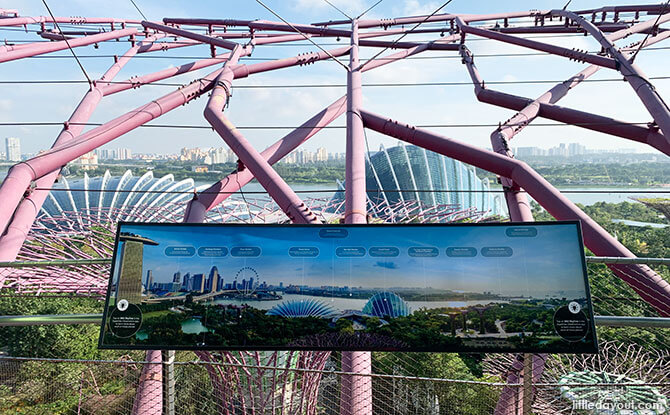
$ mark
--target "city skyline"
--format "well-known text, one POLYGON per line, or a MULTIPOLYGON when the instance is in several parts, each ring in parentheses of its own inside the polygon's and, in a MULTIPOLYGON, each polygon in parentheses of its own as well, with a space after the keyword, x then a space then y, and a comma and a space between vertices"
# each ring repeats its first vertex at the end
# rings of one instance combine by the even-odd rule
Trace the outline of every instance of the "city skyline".
POLYGON ((123 231, 141 234, 159 242, 158 246, 146 247, 143 270, 143 276, 152 269, 155 282, 171 282, 176 272, 207 275, 212 266, 216 266, 225 283, 232 282, 241 269, 252 267, 259 280, 275 286, 280 283, 313 286, 361 286, 367 288, 412 287, 430 287, 441 290, 476 292, 492 291, 504 295, 515 293, 536 297, 543 293, 556 293, 568 287, 584 291, 584 280, 578 242, 574 227, 563 225, 539 226, 542 237, 533 239, 532 243, 525 238, 511 238, 504 235, 504 227, 422 227, 420 240, 404 235, 393 228, 378 227, 351 229, 347 239, 320 239, 316 233, 318 228, 298 228, 288 233, 280 227, 259 228, 249 227, 216 227, 196 226, 185 228, 180 227, 123 225, 123 231), (195 254, 189 257, 174 257, 174 264, 166 260, 165 249, 169 246, 191 246, 195 248, 211 246, 226 247, 227 256, 220 258, 202 258, 195 254), (438 256, 433 258, 410 257, 408 248, 432 246, 438 248, 438 256), (473 258, 447 257, 447 247, 473 247, 478 251, 473 258), (482 257, 483 247, 511 247, 512 257, 482 257), (311 247, 320 250, 317 257, 291 257, 288 253, 289 247, 311 247), (365 255, 360 257, 339 257, 334 253, 338 247, 365 247, 365 255), (260 247, 258 257, 236 257, 230 254, 233 247, 260 247), (398 257, 371 256, 370 247, 390 247, 398 249, 398 257))

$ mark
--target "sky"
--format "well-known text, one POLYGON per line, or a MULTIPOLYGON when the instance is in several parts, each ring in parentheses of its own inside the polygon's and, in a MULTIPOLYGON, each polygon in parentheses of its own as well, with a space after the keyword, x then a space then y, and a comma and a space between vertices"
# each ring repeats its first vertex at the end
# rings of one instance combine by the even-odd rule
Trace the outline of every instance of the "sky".
MULTIPOLYGON (((235 81, 227 116, 237 127, 260 126, 297 126, 345 93, 346 73, 337 63, 325 61, 308 66, 275 71, 235 81), (314 84, 339 85, 319 88, 263 87, 270 85, 310 85, 314 84)), ((512 111, 477 102, 471 85, 445 86, 363 86, 363 106, 367 110, 415 125, 446 124, 499 124, 513 115, 512 111)), ((586 65, 553 56, 489 57, 485 55, 527 53, 526 49, 468 36, 467 46, 475 53, 475 61, 485 82, 506 81, 546 80, 560 82, 582 70, 586 65)), ((83 84, 0 84, 0 122, 64 122, 88 89, 83 84)), ((471 80, 455 51, 421 53, 420 59, 404 60, 367 72, 363 76, 363 84, 381 84, 446 82, 467 83, 471 80)), ((652 119, 627 82, 588 82, 576 88, 559 104, 631 122, 648 122, 652 119)), ((150 20, 158 21, 164 17, 198 17, 278 20, 254 0, 185 2, 173 0, 137 0, 137 5, 150 20)), ((138 128, 102 148, 129 147, 135 153, 177 153, 181 147, 219 147, 225 145, 215 132, 207 129, 138 128)), ((574 127, 538 127, 525 128, 510 144, 514 147, 534 146, 548 148, 562 143, 579 142, 590 148, 634 148, 639 151, 657 152, 648 146, 574 127)), ((67 50, 51 54, 65 57, 26 59, 0 64, 0 80, 83 80, 84 76, 67 50)), ((49 4, 55 15, 142 18, 129 0, 116 1, 52 0, 49 4)), ((145 86, 104 98, 89 122, 104 122, 174 90, 172 86, 145 86)), ((136 58, 124 68, 115 80, 121 80, 192 61, 194 57, 208 57, 208 47, 200 46, 150 54, 157 58, 136 58)), ((287 20, 304 23, 341 19, 342 15, 323 0, 264 0, 266 4, 287 20)), ((454 0, 442 11, 457 13, 477 13, 562 8, 566 1, 542 1, 470 2, 454 0)), ((33 153, 50 146, 61 129, 57 126, 0 126, 0 137, 16 136, 21 139, 22 153, 33 153)), ((128 46, 126 42, 103 42, 97 50, 92 46, 76 48, 87 73, 96 79, 113 63, 112 58, 91 56, 122 54, 128 46)), ((364 17, 369 18, 395 17, 430 13, 440 6, 442 2, 410 0, 385 0, 364 17)), ((152 122, 159 124, 207 125, 202 114, 207 99, 199 99, 152 122)), ((667 76, 670 54, 661 42, 656 50, 642 51, 635 61, 648 77, 667 76)), ((491 127, 464 128, 449 127, 432 129, 448 137, 483 147, 490 147, 491 127)), ((314 46, 303 41, 301 46, 282 45, 258 47, 246 63, 293 56, 299 52, 316 51, 314 46)), ((323 146, 330 152, 345 152, 345 133, 344 129, 328 129, 311 138, 304 147, 310 151, 323 146)), ((552 87, 553 83, 488 85, 498 90, 534 98, 552 87)), ((239 128, 260 151, 291 130, 259 130, 239 128)), ((586 36, 541 38, 548 43, 588 50, 599 50, 594 41, 586 36)), ((46 15, 41 0, 5 0, 2 7, 19 9, 20 15, 46 15)), ((372 0, 330 0, 347 14, 359 14, 377 1, 372 0)), ((35 34, 13 29, 0 31, 0 37, 8 42, 40 39, 35 34)), ((382 144, 387 147, 397 144, 396 140, 367 131, 368 147, 374 151, 382 144)), ((214 70, 210 68, 166 81, 185 84, 214 70)), ((605 5, 598 1, 575 0, 569 4, 573 10, 605 5)), ((670 80, 651 80, 662 96, 670 96, 670 80)), ((592 79, 621 79, 619 73, 602 68, 592 79)), ((324 39, 320 41, 328 49, 347 44, 345 40, 324 39)), ((371 57, 379 49, 368 49, 361 52, 361 58, 371 57)), ((633 35, 619 43, 624 46, 642 37, 633 35)), ((409 36, 405 40, 427 39, 427 34, 409 36)), ((628 4, 633 2, 612 0, 606 4, 628 4)), ((344 116, 332 125, 344 125, 344 116)))
MULTIPOLYGON (((147 226, 123 224, 121 231, 135 233, 158 242, 157 246, 144 245, 143 281, 148 270, 152 271, 154 282, 171 282, 175 272, 208 275, 212 266, 216 266, 225 283, 251 276, 257 281, 275 285, 298 285, 378 288, 384 290, 396 287, 476 292, 489 291, 505 295, 542 297, 562 291, 585 292, 578 231, 574 224, 556 224, 535 226, 538 235, 531 237, 509 237, 506 232, 511 226, 412 226, 348 227, 344 238, 320 238, 320 227, 277 227, 247 226, 241 227, 194 225, 190 226, 166 225, 147 226), (228 254, 220 258, 204 258, 197 256, 174 256, 165 254, 177 247, 189 246, 197 250, 201 247, 226 247, 228 254), (303 258, 288 255, 291 247, 316 248, 318 256, 303 258), (231 255, 235 247, 259 247, 260 255, 253 257, 242 257, 231 255), (410 247, 436 248, 438 253, 436 257, 420 257, 409 255, 410 247), (342 257, 337 254, 339 248, 363 248, 366 255, 359 257, 342 257), (448 248, 475 248, 471 257, 451 257, 447 255, 448 248), (512 251, 508 257, 491 257, 484 254, 486 248, 502 248, 512 251), (397 248, 396 256, 378 256, 376 248, 397 248)), ((119 270, 118 255, 115 269, 119 270)))

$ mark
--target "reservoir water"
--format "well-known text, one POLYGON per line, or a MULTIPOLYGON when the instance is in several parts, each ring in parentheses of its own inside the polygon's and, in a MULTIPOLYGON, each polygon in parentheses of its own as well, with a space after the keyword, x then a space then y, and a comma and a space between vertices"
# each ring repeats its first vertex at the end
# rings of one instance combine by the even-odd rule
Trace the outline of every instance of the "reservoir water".
MULTIPOLYGON (((285 294, 281 300, 261 301, 257 301, 242 299, 221 299, 213 301, 214 304, 229 304, 238 305, 247 304, 255 308, 263 310, 268 310, 280 303, 293 300, 306 300, 319 301, 339 311, 350 310, 356 310, 361 311, 368 300, 366 299, 354 299, 335 297, 322 297, 294 294, 285 294)), ((406 301, 413 312, 421 308, 462 307, 473 306, 479 304, 488 304, 494 302, 507 302, 505 301, 483 300, 469 300, 465 299, 464 301, 406 301)))
MULTIPOLYGON (((592 205, 598 202, 616 203, 620 203, 625 201, 632 202, 631 198, 649 198, 670 197, 670 187, 567 187, 560 189, 568 199, 574 203, 578 203, 584 205, 592 205), (623 191, 627 193, 616 193, 623 191)), ((291 186, 302 198, 331 198, 337 189, 335 184, 323 183, 325 184, 291 184, 291 186)), ((257 183, 250 183, 242 188, 242 192, 246 192, 246 196, 253 197, 269 197, 261 185, 257 183)), ((203 182, 196 182, 197 186, 211 184, 203 182)), ((493 191, 499 191, 499 188, 492 188, 493 191)), ((237 197, 241 197, 238 193, 237 197)))

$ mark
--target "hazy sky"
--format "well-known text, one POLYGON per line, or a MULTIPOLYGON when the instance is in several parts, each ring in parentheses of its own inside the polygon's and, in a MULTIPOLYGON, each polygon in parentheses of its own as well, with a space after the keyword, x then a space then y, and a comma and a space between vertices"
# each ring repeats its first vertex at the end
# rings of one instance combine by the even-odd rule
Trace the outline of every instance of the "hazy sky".
POLYGON ((260 282, 308 285, 360 286, 374 288, 409 287, 434 288, 475 292, 489 291, 506 294, 554 293, 563 290, 584 290, 584 284, 577 233, 574 224, 536 226, 537 237, 507 237, 506 226, 428 226, 424 227, 392 226, 357 228, 347 228, 348 236, 344 238, 320 238, 318 227, 229 227, 161 225, 157 226, 123 225, 122 231, 136 233, 159 242, 159 246, 144 246, 144 279, 148 270, 152 270, 155 282, 170 282, 175 271, 208 274, 212 266, 216 265, 225 282, 232 282, 240 270, 248 280, 247 267, 253 268, 260 282), (249 258, 233 257, 230 252, 222 258, 178 257, 164 255, 169 246, 191 246, 195 248, 217 246, 225 247, 230 251, 234 246, 257 247, 261 250, 260 256, 249 258), (299 258, 288 256, 290 247, 312 247, 318 249, 319 255, 313 258, 299 258), (499 258, 482 256, 482 247, 507 247, 512 249, 512 256, 499 258), (409 247, 436 247, 439 253, 436 257, 424 258, 409 256, 409 247), (469 247, 477 249, 475 257, 459 258, 447 256, 446 251, 450 247, 469 247), (339 247, 360 247, 365 249, 365 256, 353 258, 338 257, 335 250, 339 247), (372 247, 396 247, 399 252, 396 257, 372 257, 372 247))
MULTIPOLYGON (((236 88, 226 115, 238 126, 296 126, 341 96, 345 92, 346 72, 335 62, 321 62, 307 67, 280 70, 235 81, 234 86, 256 85, 338 84, 333 88, 236 88)), ((508 119, 514 112, 476 102, 471 85, 442 86, 364 87, 364 106, 368 110, 414 124, 497 124, 508 119)), ((582 70, 586 65, 553 56, 486 57, 491 54, 528 53, 526 49, 468 36, 468 47, 474 52, 477 65, 485 81, 547 80, 560 82, 582 70)), ((67 119, 87 89, 86 84, 26 85, 0 84, 0 122, 35 121, 61 122, 67 119)), ((363 83, 470 82, 469 77, 456 52, 430 52, 365 73, 363 83), (422 59, 433 55, 440 59, 422 59)), ((649 122, 651 118, 628 84, 618 81, 585 83, 574 90, 559 104, 633 122, 649 122)), ((172 0, 138 0, 138 4, 149 19, 158 20, 166 16, 278 20, 253 0, 187 2, 172 0)), ((129 147, 136 152, 177 152, 183 146, 218 147, 224 143, 212 130, 140 128, 114 141, 108 148, 129 147)), ((650 147, 578 128, 562 127, 529 127, 512 141, 512 146, 552 147, 561 142, 580 142, 591 148, 629 147, 654 152, 650 147)), ((0 80, 80 80, 85 79, 68 51, 53 53, 63 59, 41 58, 8 62, 0 65, 0 80)), ((61 16, 109 16, 139 19, 139 14, 128 0, 115 1, 53 0, 49 2, 54 14, 61 16)), ((172 91, 172 86, 145 86, 138 90, 124 92, 105 98, 89 121, 103 122, 172 91)), ((136 58, 123 69, 116 80, 160 70, 209 55, 209 48, 202 46, 148 54, 160 58, 136 58)), ((340 14, 322 0, 266 0, 267 4, 286 19, 305 23, 342 18, 340 14)), ((537 1, 473 2, 454 0, 444 11, 460 13, 475 13, 562 8, 567 1, 537 1)), ((113 62, 109 55, 122 54, 128 46, 127 42, 103 42, 97 50, 90 46, 75 49, 90 76, 99 77, 113 62), (95 54, 109 57, 91 58, 95 54)), ((49 147, 59 132, 59 127, 4 127, 0 128, 0 137, 15 136, 21 138, 22 152, 34 152, 49 147)), ((442 1, 386 0, 365 17, 371 18, 390 17, 431 13, 442 1)), ((653 50, 641 52, 635 61, 649 77, 666 76, 670 61, 670 53, 662 42, 653 50)), ((199 99, 154 121, 160 124, 208 125, 201 115, 207 99, 199 99)), ((291 56, 316 49, 309 44, 300 48, 282 44, 258 47, 246 63, 291 56)), ((434 130, 450 137, 480 146, 489 146, 490 127, 477 128, 442 128, 434 130)), ((311 150, 323 146, 332 152, 343 152, 345 135, 343 129, 329 129, 312 138, 304 147, 311 150)), ((552 87, 554 83, 489 85, 496 89, 534 98, 552 87)), ((259 150, 266 147, 288 132, 284 130, 241 130, 259 150)), ((601 49, 588 37, 571 35, 563 38, 549 37, 541 40, 573 48, 592 50, 601 49)), ((45 15, 46 11, 40 0, 6 0, 2 7, 17 8, 22 15, 45 15)), ((372 0, 330 0, 349 14, 358 14, 377 1, 372 0)), ((9 42, 40 38, 21 29, 4 28, 0 33, 9 42)), ((370 149, 376 150, 381 143, 391 147, 396 141, 368 131, 370 149)), ((569 8, 577 9, 602 6, 602 1, 573 0, 569 8)), ((185 83, 214 70, 210 68, 164 82, 185 83)), ((670 96, 670 80, 651 80, 662 96, 670 96)), ((616 71, 601 69, 592 79, 622 78, 616 71)), ((346 44, 346 40, 325 39, 320 41, 327 49, 346 44)), ((642 36, 633 36, 619 42, 623 46, 639 40, 642 36)), ((361 58, 370 57, 377 49, 362 51, 361 58)), ((635 2, 611 0, 607 4, 626 4, 635 2)), ((428 35, 415 35, 413 39, 425 39, 428 35)), ((334 125, 344 125, 342 117, 334 125)))

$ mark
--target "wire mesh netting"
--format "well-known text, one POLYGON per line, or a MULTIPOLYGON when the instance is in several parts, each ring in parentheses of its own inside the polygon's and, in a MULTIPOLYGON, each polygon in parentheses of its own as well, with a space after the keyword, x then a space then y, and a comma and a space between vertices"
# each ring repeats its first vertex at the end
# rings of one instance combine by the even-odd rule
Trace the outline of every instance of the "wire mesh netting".
MULTIPOLYGON (((122 359, 106 361, 22 358, 0 358, 0 409, 4 413, 47 414, 127 414, 137 408, 141 389, 149 390, 143 407, 158 413, 197 414, 341 414, 340 389, 345 378, 351 375, 341 371, 341 359, 339 354, 303 352, 253 353, 210 356, 212 362, 205 362, 184 351, 173 363, 132 360, 129 355, 122 359), (301 361, 318 362, 313 369, 299 367, 301 361)), ((421 366, 434 364, 442 357, 434 354, 405 354, 373 353, 373 374, 368 376, 355 375, 373 383, 371 403, 374 414, 489 414, 501 405, 501 396, 509 399, 509 413, 522 413, 524 383, 501 383, 492 375, 484 381, 419 376, 411 375, 404 370, 409 367, 419 374, 421 366)), ((670 383, 665 379, 645 381, 612 373, 584 369, 562 375, 558 381, 532 384, 532 391, 535 396, 532 408, 533 413, 666 413, 669 408, 667 397, 670 390, 670 383)), ((549 360, 562 361, 561 357, 553 356, 549 360)))
MULTIPOLYGON (((523 367, 527 354, 452 354, 375 352, 370 355, 372 370, 354 365, 339 352, 179 352, 173 358, 168 352, 149 354, 140 351, 126 352, 97 350, 98 325, 0 327, 4 354, 0 358, 0 413, 45 414, 123 414, 156 409, 155 413, 196 414, 347 414, 351 403, 341 398, 342 391, 351 390, 348 399, 363 407, 371 407, 374 414, 450 414, 523 413, 524 407, 533 413, 637 413, 660 414, 669 411, 667 399, 670 394, 670 329, 657 327, 597 327, 601 353, 594 355, 533 355, 533 380, 524 382, 523 367)), ((101 295, 83 291, 64 293, 41 292, 24 284, 23 293, 8 286, 0 291, 1 315, 11 314, 3 310, 12 309, 14 314, 100 313, 102 309, 101 295)), ((658 313, 604 264, 588 264, 595 315, 657 317, 658 313)), ((52 269, 68 273, 74 279, 79 272, 88 275, 80 266, 33 268, 47 279, 52 269)), ((618 266, 618 270, 635 279, 636 268, 618 266)), ((20 269, 4 268, 1 272, 11 280, 20 269)), ((107 275, 109 265, 98 265, 99 279, 107 275)), ((658 273, 667 278, 667 266, 653 266, 658 273)))

